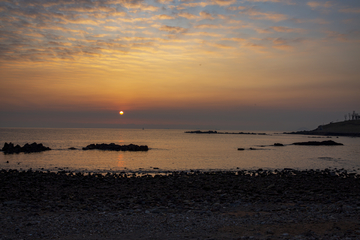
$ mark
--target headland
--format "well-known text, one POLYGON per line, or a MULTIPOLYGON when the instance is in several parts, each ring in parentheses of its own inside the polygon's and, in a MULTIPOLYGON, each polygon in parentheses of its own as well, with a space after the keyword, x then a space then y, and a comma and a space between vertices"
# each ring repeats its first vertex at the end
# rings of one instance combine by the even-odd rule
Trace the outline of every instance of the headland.
POLYGON ((314 135, 335 136, 343 136, 360 137, 360 120, 347 120, 349 121, 333 122, 332 122, 328 124, 318 126, 316 129, 308 131, 301 131, 286 133, 289 134, 293 134, 314 135))

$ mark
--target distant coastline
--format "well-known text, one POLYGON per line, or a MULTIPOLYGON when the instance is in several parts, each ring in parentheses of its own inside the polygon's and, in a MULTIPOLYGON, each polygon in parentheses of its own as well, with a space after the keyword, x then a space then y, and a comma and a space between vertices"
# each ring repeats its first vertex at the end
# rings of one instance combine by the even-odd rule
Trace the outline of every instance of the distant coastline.
POLYGON ((292 134, 313 135, 334 136, 343 136, 360 137, 360 120, 348 120, 346 121, 338 122, 321 125, 317 128, 313 130, 307 131, 285 132, 285 134, 292 134))

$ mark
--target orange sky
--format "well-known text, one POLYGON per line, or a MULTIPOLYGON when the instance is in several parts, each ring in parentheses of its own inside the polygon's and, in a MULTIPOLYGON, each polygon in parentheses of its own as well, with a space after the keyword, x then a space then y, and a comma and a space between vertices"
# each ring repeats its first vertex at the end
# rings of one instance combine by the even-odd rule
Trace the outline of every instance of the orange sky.
POLYGON ((33 1, 29 0, 4 1, 0 2, 0 103, 0 127, 24 126, 49 127, 77 127, 81 126, 102 127, 160 127, 253 129, 291 129, 304 126, 311 128, 328 121, 343 120, 343 115, 354 110, 359 111, 360 69, 360 4, 357 0, 339 1, 254 0, 170 1, 78 0, 33 1), (124 110, 125 114, 119 118, 118 110, 124 110))

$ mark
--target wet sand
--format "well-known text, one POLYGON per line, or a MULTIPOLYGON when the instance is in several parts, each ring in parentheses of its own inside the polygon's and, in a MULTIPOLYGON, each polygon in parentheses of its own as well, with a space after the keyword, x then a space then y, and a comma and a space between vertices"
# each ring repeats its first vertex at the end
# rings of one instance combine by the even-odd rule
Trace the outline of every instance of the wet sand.
POLYGON ((360 239, 360 179, 358 175, 336 170, 308 171, 284 170, 272 172, 260 170, 254 171, 220 172, 176 172, 165 175, 143 176, 110 173, 106 175, 59 172, 55 173, 11 170, 1 170, 0 175, 0 239, 360 239))

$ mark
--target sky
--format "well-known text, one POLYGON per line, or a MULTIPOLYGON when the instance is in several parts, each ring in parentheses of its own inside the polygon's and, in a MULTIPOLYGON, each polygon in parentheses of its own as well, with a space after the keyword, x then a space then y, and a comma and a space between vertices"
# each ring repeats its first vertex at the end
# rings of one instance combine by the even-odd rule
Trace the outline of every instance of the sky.
POLYGON ((321 124, 344 120, 344 115, 353 111, 360 112, 360 0, 327 1, 319 0, 108 0, 0 0, 0 127, 90 127, 137 128, 223 129, 265 131, 294 131, 305 128, 313 129, 321 124))

